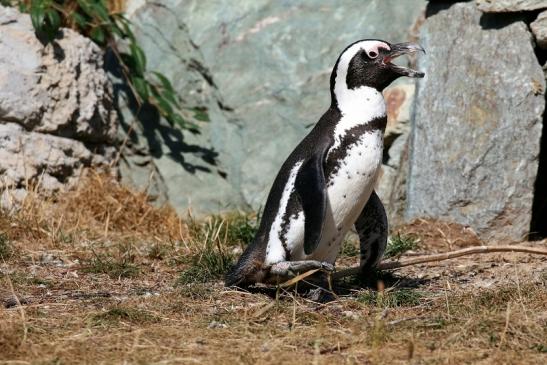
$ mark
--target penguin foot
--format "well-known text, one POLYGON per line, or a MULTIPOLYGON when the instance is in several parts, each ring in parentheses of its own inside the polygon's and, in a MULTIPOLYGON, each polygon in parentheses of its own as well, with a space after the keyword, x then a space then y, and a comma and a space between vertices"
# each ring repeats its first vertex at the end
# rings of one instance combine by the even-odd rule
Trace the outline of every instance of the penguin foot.
POLYGON ((314 260, 307 260, 305 261, 285 261, 277 263, 271 266, 270 274, 278 277, 289 278, 296 276, 297 274, 305 272, 311 270, 318 269, 327 272, 334 272, 334 265, 327 262, 323 262, 314 260))

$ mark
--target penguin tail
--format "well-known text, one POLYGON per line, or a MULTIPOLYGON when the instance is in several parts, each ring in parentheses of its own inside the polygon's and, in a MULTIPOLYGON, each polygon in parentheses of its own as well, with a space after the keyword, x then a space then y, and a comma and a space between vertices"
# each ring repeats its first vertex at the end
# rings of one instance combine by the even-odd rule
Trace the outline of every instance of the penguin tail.
POLYGON ((226 274, 224 283, 226 287, 246 287, 260 281, 261 273, 263 272, 262 267, 263 259, 256 257, 255 251, 251 245, 245 250, 236 264, 232 266, 226 274))
POLYGON ((226 274, 224 280, 224 285, 227 287, 233 287, 240 286, 245 280, 245 275, 244 273, 238 265, 233 265, 230 269, 226 274))

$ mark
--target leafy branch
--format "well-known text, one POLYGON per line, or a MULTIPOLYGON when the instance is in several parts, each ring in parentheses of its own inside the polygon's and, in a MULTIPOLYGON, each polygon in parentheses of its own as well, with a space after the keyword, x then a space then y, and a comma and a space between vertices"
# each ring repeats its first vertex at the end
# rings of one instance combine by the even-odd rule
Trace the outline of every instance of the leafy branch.
MULTIPOLYGON (((116 58, 120 66, 122 75, 139 107, 147 103, 153 105, 166 120, 172 125, 177 125, 194 133, 199 133, 199 126, 183 116, 186 111, 182 108, 177 94, 168 78, 160 72, 148 70, 146 55, 138 44, 132 30, 132 25, 122 12, 115 9, 115 5, 121 1, 91 0, 0 0, 1 5, 18 6, 21 11, 29 13, 37 36, 45 42, 53 42, 61 27, 70 28, 89 38, 104 50, 111 51, 116 58)), ((208 121, 208 116, 200 109, 192 109, 194 120, 208 121)))

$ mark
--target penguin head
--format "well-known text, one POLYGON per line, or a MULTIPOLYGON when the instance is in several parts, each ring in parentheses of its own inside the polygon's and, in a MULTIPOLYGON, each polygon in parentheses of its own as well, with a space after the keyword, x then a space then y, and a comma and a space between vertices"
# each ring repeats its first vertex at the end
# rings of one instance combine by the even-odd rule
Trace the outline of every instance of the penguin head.
POLYGON ((360 40, 347 47, 341 54, 336 63, 331 76, 331 91, 334 97, 339 93, 364 87, 370 87, 375 89, 381 91, 396 79, 402 76, 417 78, 424 77, 424 73, 393 64, 392 60, 402 55, 414 53, 418 51, 425 52, 423 48, 417 44, 411 43, 407 43, 391 44, 387 42, 379 40, 360 40))

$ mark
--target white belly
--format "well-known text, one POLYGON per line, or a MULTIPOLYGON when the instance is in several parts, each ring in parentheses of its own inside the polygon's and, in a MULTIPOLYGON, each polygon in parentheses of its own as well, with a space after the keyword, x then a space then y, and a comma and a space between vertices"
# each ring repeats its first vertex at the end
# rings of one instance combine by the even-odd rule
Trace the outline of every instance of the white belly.
POLYGON ((304 218, 303 213, 292 219, 287 237, 291 251, 291 260, 300 260, 311 259, 334 263, 339 252, 341 244, 347 232, 351 229, 372 193, 381 165, 382 159, 383 137, 381 131, 366 133, 358 141, 349 148, 346 155, 341 162, 340 167, 332 176, 327 176, 327 180, 331 182, 328 187, 328 204, 322 238, 320 243, 314 252, 310 255, 305 255, 303 248, 304 226, 304 218))

